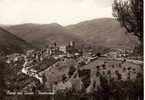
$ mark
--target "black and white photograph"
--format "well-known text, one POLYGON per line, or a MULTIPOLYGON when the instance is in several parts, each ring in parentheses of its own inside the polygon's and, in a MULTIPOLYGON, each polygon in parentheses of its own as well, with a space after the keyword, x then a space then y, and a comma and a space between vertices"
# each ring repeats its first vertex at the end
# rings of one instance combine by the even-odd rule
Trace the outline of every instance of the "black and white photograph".
POLYGON ((144 20, 143 12, 144 0, 0 0, 0 100, 144 100, 144 37, 143 18, 144 20))

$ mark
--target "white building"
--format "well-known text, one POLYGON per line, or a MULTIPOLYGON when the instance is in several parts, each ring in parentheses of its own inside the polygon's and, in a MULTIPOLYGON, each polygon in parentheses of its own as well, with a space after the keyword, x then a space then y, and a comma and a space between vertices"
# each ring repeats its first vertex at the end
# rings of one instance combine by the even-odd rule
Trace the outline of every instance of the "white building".
POLYGON ((65 53, 67 53, 66 46, 61 46, 60 45, 59 50, 65 53))

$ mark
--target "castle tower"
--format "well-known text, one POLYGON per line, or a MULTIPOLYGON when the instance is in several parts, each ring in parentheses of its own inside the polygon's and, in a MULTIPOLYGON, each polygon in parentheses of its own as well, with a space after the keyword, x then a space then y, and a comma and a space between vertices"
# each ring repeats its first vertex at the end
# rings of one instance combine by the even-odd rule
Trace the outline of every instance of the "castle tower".
POLYGON ((75 46, 75 42, 74 41, 70 41, 70 46, 73 47, 75 46))

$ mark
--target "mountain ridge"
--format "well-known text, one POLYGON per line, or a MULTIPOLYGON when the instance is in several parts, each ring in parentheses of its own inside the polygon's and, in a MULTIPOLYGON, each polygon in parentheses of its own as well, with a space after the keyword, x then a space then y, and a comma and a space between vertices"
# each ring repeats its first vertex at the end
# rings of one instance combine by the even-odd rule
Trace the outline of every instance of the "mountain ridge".
POLYGON ((14 26, 10 26, 10 27, 6 29, 9 30, 11 32, 12 32, 19 37, 22 38, 28 42, 33 44, 35 45, 39 45, 43 47, 55 42, 59 45, 67 44, 68 42, 72 40, 79 41, 79 39, 76 39, 78 38, 73 35, 69 33, 71 33, 70 31, 66 29, 62 26, 56 23, 53 23, 49 24, 23 24, 14 26))
POLYGON ((28 49, 32 48, 32 45, 28 43, 24 40, 17 37, 17 36, 10 32, 0 27, 0 51, 4 53, 5 54, 17 53, 21 53, 28 49))
POLYGON ((13 33, 17 36, 32 44, 37 45, 38 45, 41 47, 46 46, 54 42, 55 42, 59 45, 63 45, 68 43, 68 42, 72 40, 77 42, 78 43, 84 42, 82 44, 90 45, 90 44, 94 46, 95 47, 101 47, 99 46, 110 48, 115 48, 113 47, 122 48, 134 48, 138 43, 138 41, 136 37, 130 34, 126 34, 126 32, 124 28, 121 28, 121 27, 118 21, 112 18, 101 18, 99 19, 95 19, 91 20, 83 21, 79 23, 66 26, 63 26, 57 23, 44 24, 40 24, 28 23, 17 25, 13 25, 8 27, 7 30, 13 33))
POLYGON ((107 47, 116 47, 129 48, 127 47, 132 48, 134 48, 138 43, 137 37, 134 36, 130 34, 126 33, 126 30, 120 26, 119 22, 116 20, 112 18, 103 18, 99 19, 96 19, 84 21, 77 24, 70 25, 66 26, 66 28, 72 31, 77 35, 84 39, 88 42, 90 42, 90 44, 94 44, 107 47))

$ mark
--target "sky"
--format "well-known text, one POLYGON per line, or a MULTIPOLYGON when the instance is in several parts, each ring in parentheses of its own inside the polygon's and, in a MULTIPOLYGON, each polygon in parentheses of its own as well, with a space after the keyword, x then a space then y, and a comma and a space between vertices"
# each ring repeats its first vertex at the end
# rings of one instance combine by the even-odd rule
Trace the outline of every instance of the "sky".
POLYGON ((74 24, 82 21, 89 20, 97 18, 108 18, 112 17, 112 4, 113 0, 0 0, 0 24, 13 24, 32 23, 38 23, 42 24, 53 23, 58 23, 62 25, 65 25, 74 24))

